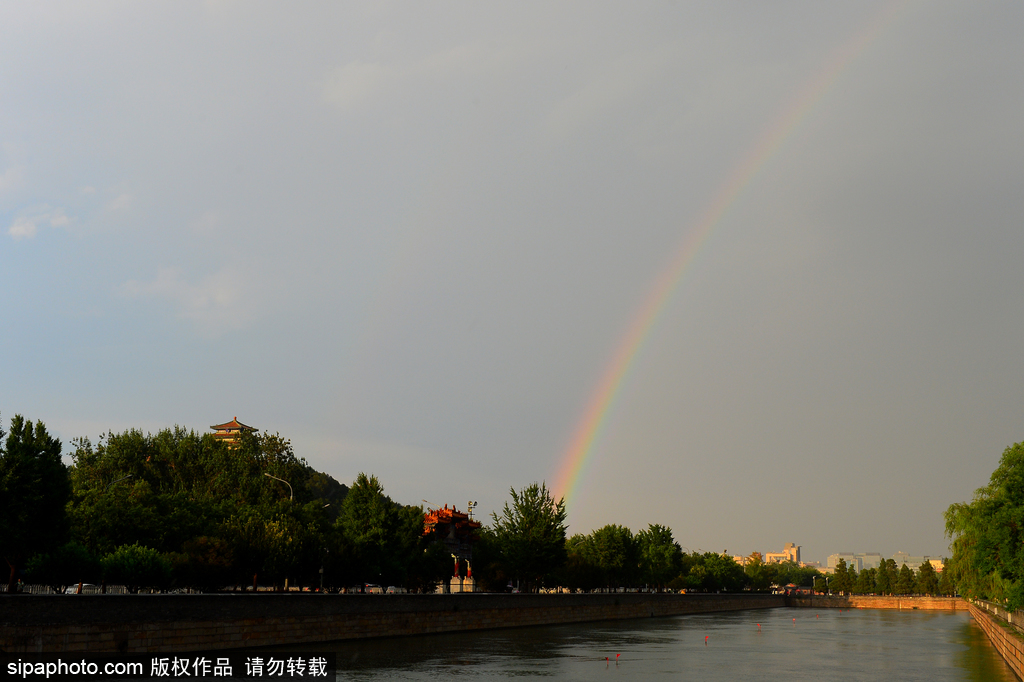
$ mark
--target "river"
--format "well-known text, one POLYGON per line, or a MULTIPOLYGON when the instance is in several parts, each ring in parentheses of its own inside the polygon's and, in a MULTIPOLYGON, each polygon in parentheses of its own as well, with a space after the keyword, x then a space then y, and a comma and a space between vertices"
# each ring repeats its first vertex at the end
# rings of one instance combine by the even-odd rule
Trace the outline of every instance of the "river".
POLYGON ((967 613, 881 610, 856 610, 779 608, 773 609, 413 637, 336 643, 339 680, 435 680, 456 677, 467 680, 505 679, 512 677, 546 677, 560 680, 655 679, 722 681, 742 678, 827 681, 856 680, 1013 682, 1016 678, 967 613))

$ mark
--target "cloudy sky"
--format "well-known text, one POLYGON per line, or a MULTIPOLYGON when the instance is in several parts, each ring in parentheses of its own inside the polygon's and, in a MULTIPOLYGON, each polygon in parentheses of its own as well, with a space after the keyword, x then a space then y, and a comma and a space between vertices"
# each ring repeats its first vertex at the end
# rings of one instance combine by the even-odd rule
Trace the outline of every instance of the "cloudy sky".
POLYGON ((986 483, 1005 446, 1024 439, 1024 267, 1024 6, 1015 2, 712 2, 655 3, 3 3, 0 12, 0 414, 41 419, 64 441, 134 427, 152 431, 176 424, 200 430, 231 418, 290 437, 298 454, 345 483, 368 471, 400 502, 501 508, 511 487, 556 480, 590 406, 651 292, 695 236, 702 237, 624 374, 569 502, 570 533, 610 524, 668 524, 686 548, 748 554, 796 542, 811 561, 842 551, 944 555, 942 511, 986 483), (723 215, 701 236, 701 221, 723 188, 737 188, 723 215))

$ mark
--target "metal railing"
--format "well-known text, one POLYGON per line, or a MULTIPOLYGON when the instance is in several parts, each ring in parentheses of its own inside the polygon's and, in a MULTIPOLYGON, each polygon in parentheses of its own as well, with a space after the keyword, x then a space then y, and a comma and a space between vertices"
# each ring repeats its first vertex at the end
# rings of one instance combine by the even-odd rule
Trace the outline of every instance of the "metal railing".
POLYGON ((970 600, 976 607, 985 609, 987 612, 1011 626, 1019 633, 1024 635, 1024 611, 1020 610, 1009 611, 1003 606, 997 603, 985 600, 977 599, 970 600))
MULTIPOLYGON (((34 584, 26 584, 21 587, 20 592, 26 594, 50 595, 59 594, 67 594, 67 592, 58 592, 54 590, 49 586, 34 584)), ((122 585, 108 585, 106 588, 106 594, 128 594, 128 590, 126 586, 122 585)), ((83 594, 100 594, 101 590, 100 586, 88 585, 83 588, 83 594)), ((6 584, 0 584, 0 594, 5 594, 8 592, 6 584)), ((77 585, 73 585, 71 594, 74 594, 77 589, 77 585)))

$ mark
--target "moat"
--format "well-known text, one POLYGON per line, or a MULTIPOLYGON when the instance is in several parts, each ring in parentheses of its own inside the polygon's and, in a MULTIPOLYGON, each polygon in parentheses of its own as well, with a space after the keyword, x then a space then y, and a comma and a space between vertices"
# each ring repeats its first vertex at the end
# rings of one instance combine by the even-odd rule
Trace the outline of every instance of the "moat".
POLYGON ((1011 682, 1016 679, 967 612, 777 608, 720 613, 345 642, 330 645, 338 656, 338 678, 346 680, 434 680, 456 675, 465 679, 501 679, 526 676, 589 680, 617 677, 635 679, 733 680, 742 678, 804 680, 866 680, 1011 682))

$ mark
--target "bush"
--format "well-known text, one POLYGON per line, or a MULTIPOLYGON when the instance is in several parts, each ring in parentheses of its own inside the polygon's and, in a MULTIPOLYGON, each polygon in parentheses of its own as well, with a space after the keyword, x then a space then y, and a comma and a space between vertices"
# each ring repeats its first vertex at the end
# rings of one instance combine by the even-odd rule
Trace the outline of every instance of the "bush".
POLYGON ((120 546, 102 559, 104 578, 108 584, 124 584, 130 593, 136 593, 141 588, 165 589, 171 582, 171 566, 169 561, 155 549, 134 544, 120 546))

